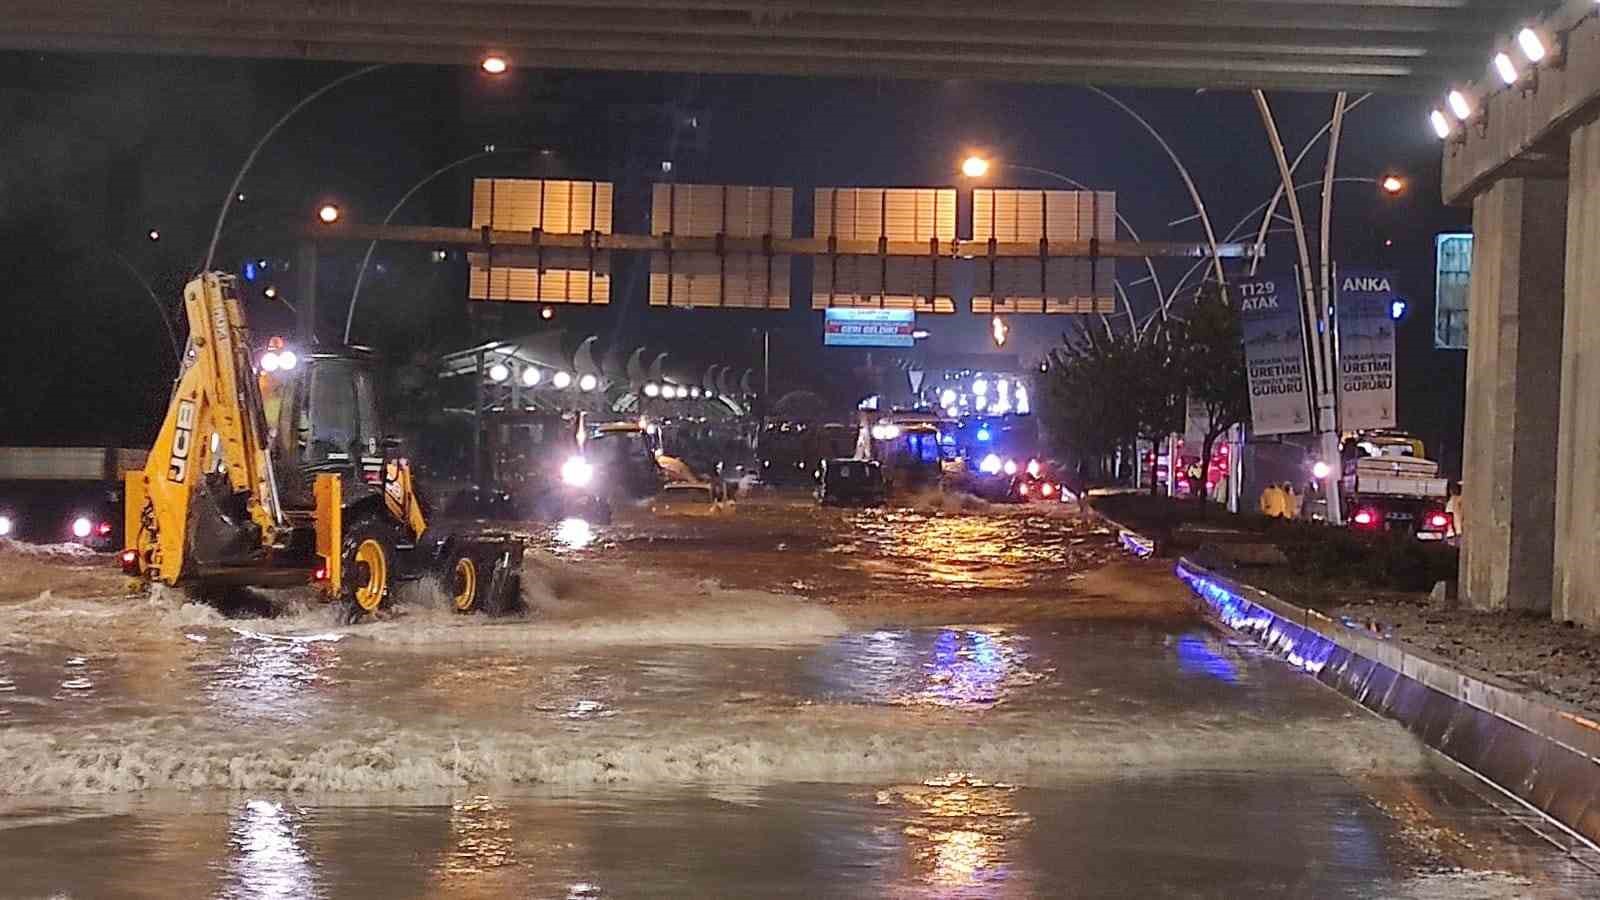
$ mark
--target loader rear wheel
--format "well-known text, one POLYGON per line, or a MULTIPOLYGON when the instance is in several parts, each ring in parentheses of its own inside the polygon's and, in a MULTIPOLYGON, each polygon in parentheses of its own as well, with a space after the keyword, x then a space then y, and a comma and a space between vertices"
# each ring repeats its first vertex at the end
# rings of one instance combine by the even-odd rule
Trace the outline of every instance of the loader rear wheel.
POLYGON ((479 576, 477 564, 470 556, 462 555, 456 559, 452 573, 452 599, 456 610, 463 613, 472 611, 479 603, 479 576))
POLYGON ((387 601, 396 573, 396 552, 392 529, 374 521, 360 521, 347 532, 344 550, 344 583, 343 597, 354 605, 354 612, 370 614, 375 612, 387 601))

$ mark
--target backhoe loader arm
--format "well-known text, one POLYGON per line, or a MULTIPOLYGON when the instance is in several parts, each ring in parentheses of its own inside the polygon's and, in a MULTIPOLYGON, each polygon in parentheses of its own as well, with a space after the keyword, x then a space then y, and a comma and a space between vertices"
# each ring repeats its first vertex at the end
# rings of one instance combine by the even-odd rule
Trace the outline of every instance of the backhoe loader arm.
POLYGON ((250 355, 250 339, 231 276, 208 272, 189 282, 183 295, 190 334, 180 374, 166 414, 144 470, 127 474, 128 548, 137 554, 137 569, 167 583, 177 583, 194 554, 197 491, 209 491, 213 499, 225 500, 243 532, 249 535, 263 553, 276 542, 285 523, 270 457, 264 408, 250 355))

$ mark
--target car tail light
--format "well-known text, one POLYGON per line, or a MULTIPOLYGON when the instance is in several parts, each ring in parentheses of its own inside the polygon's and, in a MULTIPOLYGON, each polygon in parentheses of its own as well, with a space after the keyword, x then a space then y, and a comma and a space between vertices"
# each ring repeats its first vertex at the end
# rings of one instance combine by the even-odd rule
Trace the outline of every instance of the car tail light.
POLYGON ((132 575, 138 573, 138 552, 133 549, 125 549, 120 553, 119 558, 121 568, 124 573, 132 575))
POLYGON ((1046 497, 1052 496, 1054 489, 1053 485, 1046 483, 1041 486, 1041 494, 1046 497))
POLYGON ((97 529, 97 533, 102 536, 106 536, 110 534, 112 530, 112 525, 108 522, 99 522, 97 529))
POLYGON ((1427 521, 1430 528, 1443 530, 1449 526, 1451 521, 1451 517, 1448 513, 1438 512, 1430 514, 1427 521))
POLYGON ((326 566, 318 566, 313 570, 312 579, 315 582, 324 582, 328 580, 328 570, 326 566))
POLYGON ((1018 485, 1018 491, 1021 496, 1027 496, 1030 491, 1030 487, 1026 482, 1018 485))
POLYGON ((1352 518, 1352 522, 1356 525, 1365 527, 1374 525, 1377 522, 1378 518, 1375 512, 1369 509, 1361 509, 1356 512, 1352 518))

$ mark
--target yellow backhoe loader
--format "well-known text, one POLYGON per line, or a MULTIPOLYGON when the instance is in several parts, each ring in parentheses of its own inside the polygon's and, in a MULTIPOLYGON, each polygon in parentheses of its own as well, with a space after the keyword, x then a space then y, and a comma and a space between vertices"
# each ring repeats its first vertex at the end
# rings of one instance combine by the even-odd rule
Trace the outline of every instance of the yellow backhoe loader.
POLYGON ((208 272, 190 282, 183 293, 189 336, 177 385, 145 468, 126 475, 124 570, 130 574, 210 595, 237 587, 288 587, 311 583, 351 619, 376 612, 388 602, 396 581, 436 574, 447 587, 457 610, 503 612, 517 606, 523 543, 510 535, 477 532, 452 534, 434 526, 397 441, 385 435, 378 420, 373 359, 358 349, 275 354, 271 373, 258 368, 232 276, 208 272))

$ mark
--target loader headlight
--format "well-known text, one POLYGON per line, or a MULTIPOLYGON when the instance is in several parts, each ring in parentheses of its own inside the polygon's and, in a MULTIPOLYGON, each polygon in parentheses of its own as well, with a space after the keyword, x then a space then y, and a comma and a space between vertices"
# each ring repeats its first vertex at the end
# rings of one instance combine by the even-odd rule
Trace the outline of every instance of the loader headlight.
POLYGON ((561 476, 564 483, 574 487, 586 487, 592 482, 594 474, 594 467, 581 456, 572 456, 561 466, 561 476))
POLYGON ((74 537, 81 539, 89 537, 93 530, 93 523, 88 517, 80 516, 73 520, 71 524, 71 531, 74 537))
POLYGON ((4 515, 0 515, 0 538, 8 537, 14 532, 14 521, 8 516, 4 515))

